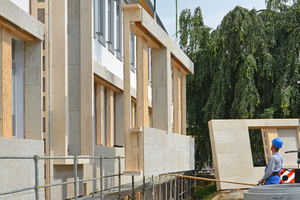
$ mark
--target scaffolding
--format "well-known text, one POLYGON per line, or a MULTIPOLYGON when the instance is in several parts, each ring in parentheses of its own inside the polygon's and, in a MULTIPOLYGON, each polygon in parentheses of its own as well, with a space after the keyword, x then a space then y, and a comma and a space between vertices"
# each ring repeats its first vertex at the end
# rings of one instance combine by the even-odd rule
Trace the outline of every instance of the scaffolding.
POLYGON ((131 184, 126 184, 122 185, 121 180, 121 176, 125 176, 121 171, 121 159, 125 159, 125 157, 104 157, 100 156, 96 157, 90 156, 80 156, 56 157, 46 157, 48 156, 41 157, 37 155, 32 156, 23 157, 19 156, 0 156, 0 159, 30 160, 34 160, 35 176, 35 185, 33 186, 5 192, 0 192, 0 196, 12 194, 30 190, 34 190, 35 194, 35 199, 40 200, 40 191, 46 188, 51 187, 65 185, 70 184, 74 184, 74 197, 70 199, 79 200, 86 200, 99 199, 103 200, 105 195, 117 193, 117 199, 120 200, 127 196, 129 200, 130 199, 135 200, 136 193, 139 192, 143 195, 143 200, 147 199, 146 198, 146 193, 149 189, 152 194, 151 196, 152 200, 156 199, 159 200, 175 199, 173 200, 191 199, 191 189, 197 185, 195 179, 178 176, 181 173, 161 174, 156 177, 152 176, 146 179, 144 175, 142 181, 135 182, 133 175, 131 184), (40 160, 49 160, 51 159, 73 159, 74 171, 74 181, 63 182, 54 184, 40 185, 39 180, 39 169, 38 165, 40 160), (79 159, 91 159, 98 160, 100 167, 100 177, 79 180, 77 177, 77 167, 79 159), (100 192, 96 191, 89 195, 81 197, 78 196, 78 183, 83 182, 88 182, 91 181, 100 181, 100 192), (103 176, 103 160, 117 160, 118 164, 118 173, 110 175, 103 176), (112 177, 118 177, 118 185, 114 187, 105 189, 104 191, 103 184, 105 178, 110 178, 112 177), (122 196, 122 193, 127 191, 131 193, 131 195, 122 196), (155 193, 155 187, 158 187, 158 192, 155 193), (163 185, 165 188, 164 192, 162 192, 163 185), (168 188, 168 183, 169 185, 169 191, 168 188))

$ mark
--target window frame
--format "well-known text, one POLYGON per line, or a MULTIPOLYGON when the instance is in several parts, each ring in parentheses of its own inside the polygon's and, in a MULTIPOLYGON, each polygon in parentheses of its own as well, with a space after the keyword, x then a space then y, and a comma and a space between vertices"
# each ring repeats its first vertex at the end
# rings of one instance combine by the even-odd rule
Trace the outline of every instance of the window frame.
POLYGON ((104 9, 106 4, 105 0, 94 0, 94 37, 97 38, 98 38, 98 42, 99 42, 104 46, 106 46, 105 38, 106 36, 106 18, 105 9, 104 9), (96 3, 97 1, 97 5, 96 3))
POLYGON ((135 48, 136 48, 135 35, 133 33, 129 33, 131 34, 130 37, 130 57, 131 71, 135 73, 136 71, 136 58, 135 51, 136 53, 135 48))
POLYGON ((118 60, 119 58, 122 61, 122 29, 122 15, 121 0, 116 0, 116 49, 115 49, 118 60))
POLYGON ((115 49, 114 48, 114 30, 115 26, 114 7, 114 1, 116 0, 108 0, 107 13, 108 18, 107 22, 108 24, 108 28, 107 33, 108 35, 106 43, 108 44, 108 50, 112 53, 114 54, 115 49))

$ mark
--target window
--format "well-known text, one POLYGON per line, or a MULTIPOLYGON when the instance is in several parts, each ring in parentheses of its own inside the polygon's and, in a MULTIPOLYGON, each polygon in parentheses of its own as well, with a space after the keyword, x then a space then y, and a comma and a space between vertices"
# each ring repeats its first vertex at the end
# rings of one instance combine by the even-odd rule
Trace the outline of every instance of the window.
POLYGON ((151 87, 151 68, 152 70, 151 61, 151 48, 148 48, 148 82, 151 87))
POLYGON ((15 37, 13 37, 12 44, 12 135, 13 137, 24 138, 24 100, 23 96, 24 88, 23 89, 24 83, 23 84, 24 79, 23 74, 24 74, 23 67, 23 41, 22 41, 15 37))
POLYGON ((114 53, 114 0, 108 0, 108 42, 107 40, 108 45, 108 49, 113 53, 114 53))
POLYGON ((131 33, 130 40, 130 55, 131 69, 134 73, 135 71, 135 38, 134 34, 131 33))
POLYGON ((16 83, 16 72, 15 74, 16 68, 15 70, 16 66, 15 47, 15 42, 16 41, 12 40, 12 136, 16 137, 16 133, 15 126, 16 128, 15 119, 15 106, 16 108, 15 100, 16 86, 15 81, 16 83))
POLYGON ((105 46, 105 8, 105 0, 94 0, 94 33, 95 37, 98 37, 98 41, 105 46))
POLYGON ((121 13, 122 13, 121 5, 121 1, 119 0, 117 0, 116 5, 116 30, 117 28, 116 33, 116 43, 117 47, 116 52, 117 56, 121 61, 122 59, 122 17, 121 13))

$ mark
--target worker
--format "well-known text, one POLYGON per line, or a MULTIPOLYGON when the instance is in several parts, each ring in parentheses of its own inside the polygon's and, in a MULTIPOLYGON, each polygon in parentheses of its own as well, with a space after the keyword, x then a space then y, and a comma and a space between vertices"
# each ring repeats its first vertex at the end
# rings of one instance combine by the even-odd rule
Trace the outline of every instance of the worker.
POLYGON ((282 148, 283 142, 280 138, 274 138, 272 141, 271 152, 272 150, 272 155, 268 162, 265 169, 265 173, 262 179, 260 180, 259 180, 258 184, 266 183, 266 185, 274 184, 278 184, 280 183, 280 179, 279 174, 281 172, 283 161, 282 157, 279 153, 279 149, 282 148))

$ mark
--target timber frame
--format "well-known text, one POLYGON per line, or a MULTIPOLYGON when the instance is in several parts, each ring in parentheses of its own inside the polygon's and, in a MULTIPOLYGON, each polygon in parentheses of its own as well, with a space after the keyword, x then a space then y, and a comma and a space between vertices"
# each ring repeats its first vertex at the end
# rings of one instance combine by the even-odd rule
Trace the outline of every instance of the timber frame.
POLYGON ((122 5, 123 13, 123 21, 124 73, 124 132, 125 154, 125 173, 133 175, 142 174, 144 169, 143 134, 143 127, 149 127, 150 125, 154 128, 183 135, 186 135, 186 75, 193 72, 193 63, 178 46, 164 31, 147 12, 139 4, 130 4, 128 5, 122 5), (131 86, 130 83, 130 34, 133 33, 137 38, 136 50, 137 54, 137 94, 136 107, 132 109, 132 101, 130 91, 131 86), (148 56, 147 52, 148 48, 152 49, 151 61, 152 63, 152 103, 151 116, 149 115, 148 100, 148 56), (134 123, 130 122, 135 118, 133 113, 136 109, 137 127, 133 127, 134 123), (171 65, 173 68, 173 82, 174 88, 172 92, 172 70, 171 65), (172 117, 172 103, 174 112, 172 117), (172 120, 174 129, 172 127, 172 120))

